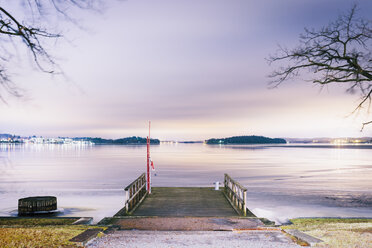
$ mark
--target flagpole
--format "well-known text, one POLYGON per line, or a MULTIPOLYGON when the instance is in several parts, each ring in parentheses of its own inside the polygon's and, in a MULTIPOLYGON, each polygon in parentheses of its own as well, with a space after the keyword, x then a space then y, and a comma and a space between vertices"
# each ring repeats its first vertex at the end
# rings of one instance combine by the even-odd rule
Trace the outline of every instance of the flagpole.
POLYGON ((149 134, 147 138, 147 189, 149 194, 151 194, 151 179, 150 162, 150 139, 151 141, 150 135, 151 121, 149 121, 149 134))

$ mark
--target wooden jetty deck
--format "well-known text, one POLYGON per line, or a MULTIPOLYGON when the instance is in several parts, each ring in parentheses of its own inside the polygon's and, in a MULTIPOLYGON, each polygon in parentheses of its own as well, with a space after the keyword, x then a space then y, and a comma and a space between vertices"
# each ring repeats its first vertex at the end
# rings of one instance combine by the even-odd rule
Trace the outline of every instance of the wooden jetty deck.
POLYGON ((126 196, 125 207, 120 210, 114 217, 104 219, 98 224, 107 225, 114 225, 120 228, 120 230, 130 230, 134 229, 138 230, 187 231, 242 230, 253 229, 257 230, 265 226, 260 218, 251 218, 256 216, 247 209, 246 202, 246 189, 241 185, 226 174, 224 180, 224 187, 218 190, 208 187, 153 187, 150 195, 146 189, 146 174, 142 175, 125 188, 126 196))
POLYGON ((125 207, 118 212, 115 216, 119 216, 168 217, 236 217, 241 216, 256 217, 247 209, 246 202, 246 189, 237 182, 232 179, 229 175, 225 174, 224 183, 224 187, 219 190, 208 187, 153 187, 151 195, 147 193, 146 186, 146 177, 144 173, 129 185, 125 188, 126 196, 125 207))
POLYGON ((157 216, 178 217, 182 216, 203 217, 209 217, 218 216, 222 217, 233 216, 239 216, 239 214, 233 209, 223 193, 223 191, 218 191, 213 188, 201 187, 154 187, 151 194, 147 196, 141 205, 133 212, 133 216, 157 216))

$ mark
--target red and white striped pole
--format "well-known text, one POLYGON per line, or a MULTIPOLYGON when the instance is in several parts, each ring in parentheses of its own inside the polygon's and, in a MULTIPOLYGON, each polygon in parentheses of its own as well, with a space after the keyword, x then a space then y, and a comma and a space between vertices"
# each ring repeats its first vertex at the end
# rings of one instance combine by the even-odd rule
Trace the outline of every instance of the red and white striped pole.
POLYGON ((150 131, 151 121, 149 121, 149 134, 147 138, 147 190, 150 195, 151 193, 151 175, 150 166, 151 162, 150 159, 150 131))

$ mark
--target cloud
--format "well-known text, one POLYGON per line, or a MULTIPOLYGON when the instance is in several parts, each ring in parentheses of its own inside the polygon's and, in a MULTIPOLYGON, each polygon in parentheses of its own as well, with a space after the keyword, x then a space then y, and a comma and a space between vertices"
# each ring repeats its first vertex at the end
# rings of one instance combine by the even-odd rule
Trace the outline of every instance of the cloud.
MULTIPOLYGON (((292 45, 297 43, 299 32, 306 26, 319 26, 336 16, 338 11, 328 12, 334 9, 336 1, 282 1, 153 1, 128 1, 121 3, 111 3, 104 17, 84 15, 84 22, 92 32, 82 32, 76 28, 66 33, 75 38, 74 45, 58 44, 54 51, 61 59, 61 65, 74 83, 58 83, 57 79, 29 72, 17 77, 32 93, 33 100, 26 104, 0 108, 2 116, 7 116, 1 123, 3 129, 22 134, 35 133, 42 135, 110 136, 137 135, 144 133, 147 120, 151 119, 164 139, 193 138, 256 132, 278 136, 310 136, 318 133, 335 135, 334 125, 343 127, 345 132, 354 133, 357 124, 342 124, 344 117, 354 105, 355 97, 341 93, 336 89, 319 94, 317 89, 299 80, 287 83, 275 90, 268 90, 267 75, 273 68, 269 67, 265 60, 276 48, 277 43, 292 45)), ((337 8, 346 10, 349 6, 349 1, 337 1, 337 8)), ((361 0, 362 12, 370 3, 361 0)))

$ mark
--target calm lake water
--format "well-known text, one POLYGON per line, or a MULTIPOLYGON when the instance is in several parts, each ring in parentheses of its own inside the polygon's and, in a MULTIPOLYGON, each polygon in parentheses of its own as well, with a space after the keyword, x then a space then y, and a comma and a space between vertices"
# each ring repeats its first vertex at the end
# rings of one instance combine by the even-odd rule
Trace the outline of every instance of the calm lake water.
MULTIPOLYGON (((242 184, 247 187, 248 207, 254 214, 282 223, 293 217, 319 216, 372 217, 372 146, 351 146, 338 148, 327 146, 255 146, 247 145, 227 146, 196 144, 163 144, 152 147, 152 158, 156 168, 152 186, 213 186, 213 182, 218 181, 223 182, 223 173, 228 173, 242 184)), ((113 216, 124 204, 124 187, 146 170, 146 146, 122 146, 100 145, 87 146, 67 145, 1 145, 0 146, 0 216, 15 215, 19 198, 38 195, 53 195, 58 197, 58 207, 64 209, 64 216, 93 216, 95 223, 106 216, 113 216)))

